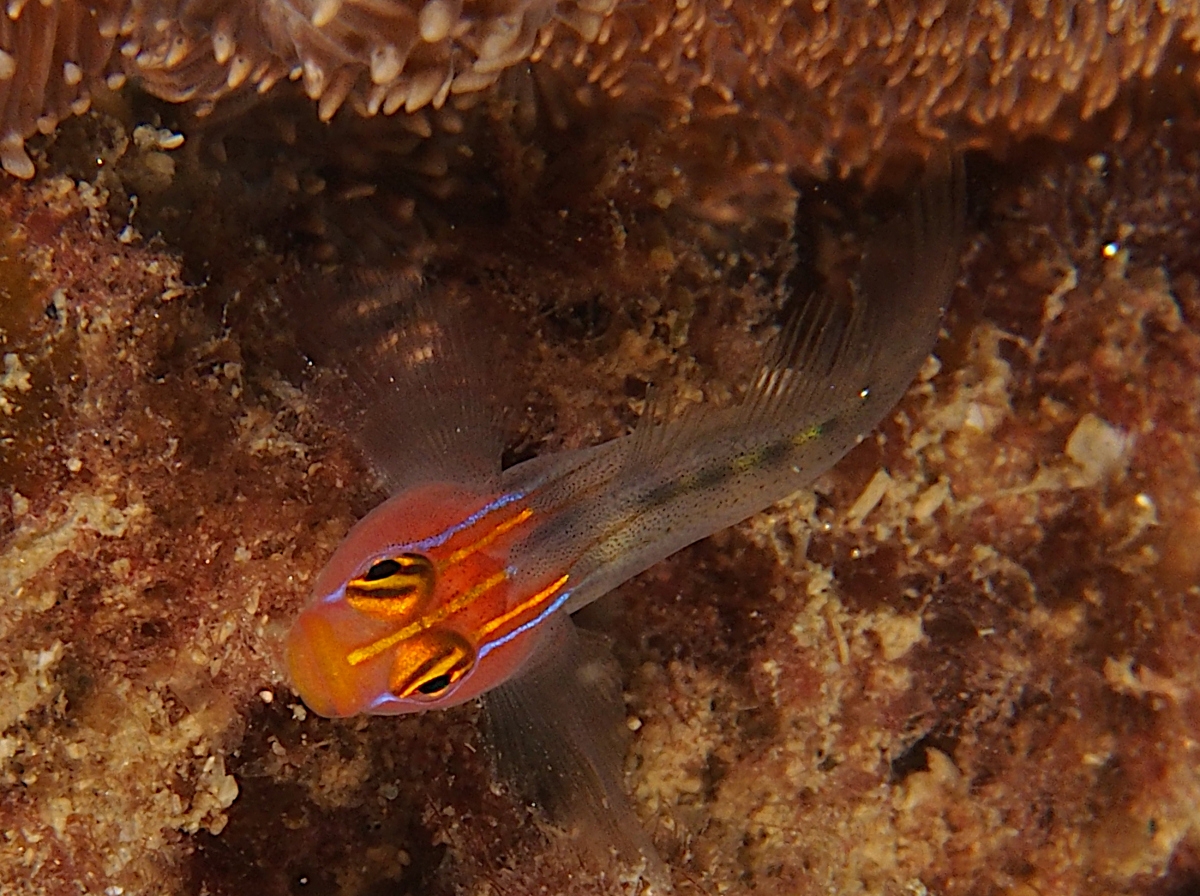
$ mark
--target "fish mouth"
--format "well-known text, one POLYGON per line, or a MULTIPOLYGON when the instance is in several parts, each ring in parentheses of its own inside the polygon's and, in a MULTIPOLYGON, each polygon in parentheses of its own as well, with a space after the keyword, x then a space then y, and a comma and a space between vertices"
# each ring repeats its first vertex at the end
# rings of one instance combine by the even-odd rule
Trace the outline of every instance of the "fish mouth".
POLYGON ((307 707, 318 715, 329 718, 341 718, 358 714, 370 701, 370 695, 365 694, 363 670, 351 666, 347 660, 348 648, 336 625, 323 613, 311 610, 301 614, 289 632, 286 645, 286 662, 292 685, 307 707))

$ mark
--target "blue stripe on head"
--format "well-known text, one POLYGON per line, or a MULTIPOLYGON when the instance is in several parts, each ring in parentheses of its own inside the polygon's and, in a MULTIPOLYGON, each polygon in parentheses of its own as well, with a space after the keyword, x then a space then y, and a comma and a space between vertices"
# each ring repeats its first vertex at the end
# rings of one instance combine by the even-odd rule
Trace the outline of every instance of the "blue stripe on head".
POLYGON ((572 591, 565 591, 535 617, 499 638, 482 644, 477 651, 477 658, 481 659, 494 649, 502 646, 518 636, 540 624, 566 603, 572 591))

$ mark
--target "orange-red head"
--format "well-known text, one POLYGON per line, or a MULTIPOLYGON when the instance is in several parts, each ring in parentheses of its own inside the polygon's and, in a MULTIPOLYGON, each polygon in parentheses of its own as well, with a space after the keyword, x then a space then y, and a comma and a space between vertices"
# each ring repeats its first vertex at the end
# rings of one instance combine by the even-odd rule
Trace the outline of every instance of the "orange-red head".
MULTIPOLYGON (((490 499, 449 484, 429 484, 400 493, 377 507, 352 529, 314 583, 312 603, 299 615, 288 636, 287 661, 294 686, 310 708, 322 716, 339 717, 362 713, 394 714, 453 706, 473 698, 500 683, 519 668, 537 643, 536 622, 548 614, 553 592, 544 588, 533 604, 514 594, 507 559, 510 545, 532 515, 513 494, 490 499)), ((554 585, 557 591, 565 582, 565 576, 554 585)))

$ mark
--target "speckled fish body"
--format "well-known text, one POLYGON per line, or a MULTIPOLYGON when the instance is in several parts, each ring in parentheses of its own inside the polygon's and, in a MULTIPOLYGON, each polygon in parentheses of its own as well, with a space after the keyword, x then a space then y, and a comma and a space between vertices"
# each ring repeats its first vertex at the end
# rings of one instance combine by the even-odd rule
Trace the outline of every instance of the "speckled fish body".
MULTIPOLYGON (((699 421, 650 429, 598 446, 516 466, 500 476, 498 491, 477 492, 441 482, 413 486, 376 508, 354 528, 315 583, 316 602, 301 615, 292 636, 290 661, 295 683, 309 706, 322 715, 388 714, 449 707, 474 698, 519 672, 525 658, 537 647, 540 626, 554 613, 575 611, 681 547, 740 520, 799 487, 855 438, 841 415, 793 426, 735 411, 699 421)), ((854 397, 844 413, 851 414, 869 397, 854 397)))
POLYGON ((568 616, 659 560, 782 499, 826 470, 868 433, 906 389, 932 345, 953 282, 961 215, 961 173, 946 166, 926 175, 906 219, 869 245, 852 286, 841 299, 815 298, 791 319, 740 404, 719 409, 699 407, 670 422, 644 422, 630 435, 590 448, 535 459, 500 472, 498 439, 469 397, 486 373, 469 371, 468 352, 456 349, 451 325, 419 315, 402 324, 397 352, 405 369, 375 380, 414 384, 402 404, 413 433, 362 439, 394 494, 355 526, 316 580, 313 601, 299 616, 288 639, 288 661, 295 686, 307 704, 321 715, 393 714, 449 707, 482 695, 503 753, 535 740, 536 765, 576 765, 556 778, 616 809, 599 815, 643 857, 653 857, 646 837, 619 830, 634 818, 619 790, 619 749, 595 749, 595 715, 619 700, 619 688, 577 674, 590 647, 576 637, 568 616), (427 399, 424 413, 412 395, 427 399))

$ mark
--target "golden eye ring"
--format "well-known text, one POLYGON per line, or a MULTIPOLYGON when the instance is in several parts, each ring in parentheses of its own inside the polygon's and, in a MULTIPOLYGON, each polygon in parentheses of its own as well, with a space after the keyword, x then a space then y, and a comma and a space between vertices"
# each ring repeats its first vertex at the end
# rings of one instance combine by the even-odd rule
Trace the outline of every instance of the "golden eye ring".
POLYGON ((429 629, 416 634, 398 646, 389 678, 389 689, 395 697, 403 698, 437 698, 462 679, 475 665, 476 651, 464 636, 450 629, 429 629))
POLYGON ((432 561, 424 555, 415 553, 404 553, 377 559, 361 574, 346 583, 346 601, 356 610, 378 619, 401 624, 414 618, 425 610, 432 598, 437 580, 436 569, 432 561))

